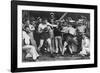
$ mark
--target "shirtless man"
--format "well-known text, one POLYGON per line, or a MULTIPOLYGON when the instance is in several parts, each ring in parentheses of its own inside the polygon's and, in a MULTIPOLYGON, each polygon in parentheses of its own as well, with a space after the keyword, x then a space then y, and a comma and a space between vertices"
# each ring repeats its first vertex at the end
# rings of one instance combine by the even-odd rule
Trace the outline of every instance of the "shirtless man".
POLYGON ((62 44, 62 34, 61 30, 62 28, 60 24, 57 24, 57 27, 54 27, 54 31, 55 43, 56 51, 55 52, 56 54, 60 51, 61 55, 62 53, 62 47, 63 49, 62 44), (59 49, 60 49, 61 50, 59 50, 59 49))
POLYGON ((44 22, 40 24, 39 23, 38 30, 39 34, 40 32, 40 44, 38 48, 38 50, 40 50, 44 43, 44 41, 48 41, 47 42, 49 46, 49 49, 52 55, 53 52, 51 44, 51 40, 49 32, 50 28, 49 26, 48 28, 49 24, 48 22, 47 24, 47 19, 46 19, 42 21, 44 22))

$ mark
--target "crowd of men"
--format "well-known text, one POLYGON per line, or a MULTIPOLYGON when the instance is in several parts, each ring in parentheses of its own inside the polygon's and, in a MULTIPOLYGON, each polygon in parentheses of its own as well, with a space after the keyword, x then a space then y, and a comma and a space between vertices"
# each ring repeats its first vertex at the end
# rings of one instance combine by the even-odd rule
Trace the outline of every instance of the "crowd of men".
POLYGON ((22 37, 23 42, 22 43, 23 49, 26 53, 25 58, 32 57, 32 58, 35 62, 39 57, 43 56, 40 54, 49 54, 51 58, 52 56, 53 58, 57 56, 57 54, 61 54, 59 55, 63 56, 67 53, 71 55, 75 55, 77 54, 81 56, 85 56, 90 55, 90 29, 89 25, 90 27, 89 21, 86 16, 81 16, 81 18, 76 21, 77 20, 74 20, 70 17, 66 18, 62 18, 58 20, 55 19, 54 14, 55 13, 50 13, 51 17, 47 18, 43 18, 39 17, 35 18, 34 17, 28 18, 24 18, 23 20, 22 29, 22 33, 23 39, 22 37))

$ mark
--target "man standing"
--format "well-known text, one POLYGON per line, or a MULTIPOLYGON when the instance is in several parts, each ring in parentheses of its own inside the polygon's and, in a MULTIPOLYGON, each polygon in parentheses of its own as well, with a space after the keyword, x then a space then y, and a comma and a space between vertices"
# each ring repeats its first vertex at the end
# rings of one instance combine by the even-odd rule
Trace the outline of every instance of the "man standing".
POLYGON ((63 49, 62 44, 62 33, 61 32, 62 28, 60 24, 57 24, 57 27, 54 28, 54 32, 55 42, 56 51, 54 52, 58 53, 59 51, 60 48, 60 52, 62 55, 62 47, 63 49))
POLYGON ((32 45, 35 46, 36 50, 37 48, 37 47, 36 43, 34 39, 33 30, 34 32, 35 28, 34 26, 30 24, 30 20, 28 18, 25 23, 23 28, 25 29, 23 30, 26 30, 25 27, 29 27, 29 31, 28 35, 30 36, 30 40, 32 45))
POLYGON ((82 43, 82 36, 86 31, 86 26, 83 22, 84 20, 83 19, 79 19, 77 22, 77 23, 79 26, 77 28, 77 41, 79 42, 78 45, 78 52, 77 50, 78 54, 82 49, 82 45, 81 47, 82 43))
POLYGON ((45 19, 44 18, 43 23, 39 24, 38 31, 40 34, 40 44, 38 48, 38 50, 40 50, 44 43, 44 41, 47 41, 48 45, 49 43, 49 48, 52 55, 53 52, 51 44, 51 41, 49 32, 50 28, 47 26, 50 24, 47 23, 47 19, 45 19))

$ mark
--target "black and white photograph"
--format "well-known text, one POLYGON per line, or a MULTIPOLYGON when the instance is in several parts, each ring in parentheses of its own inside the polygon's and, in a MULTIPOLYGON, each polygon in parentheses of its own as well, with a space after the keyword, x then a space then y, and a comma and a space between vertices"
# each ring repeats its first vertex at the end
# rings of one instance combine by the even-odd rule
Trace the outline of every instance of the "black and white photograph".
POLYGON ((22 61, 25 62, 31 62, 48 61, 65 60, 75 60, 86 59, 90 59, 90 25, 90 14, 88 13, 82 13, 64 12, 60 12, 42 11, 33 11, 23 10, 22 13, 22 41, 22 61))
POLYGON ((14 4, 18 4, 20 5, 15 5, 15 11, 13 7, 12 23, 17 24, 15 25, 16 26, 12 25, 14 32, 13 31, 13 36, 16 41, 12 41, 17 43, 12 47, 17 47, 14 52, 13 48, 12 49, 12 55, 16 55, 14 56, 16 57, 12 56, 12 60, 19 70, 17 71, 22 71, 20 70, 24 68, 25 71, 25 68, 27 72, 28 68, 30 70, 48 70, 72 68, 77 68, 81 67, 82 68, 86 66, 87 67, 92 67, 96 66, 96 61, 97 57, 96 54, 97 50, 96 43, 96 37, 94 36, 98 35, 95 33, 96 29, 96 10, 94 5, 92 9, 92 6, 87 6, 88 8, 84 5, 86 7, 79 6, 81 7, 77 8, 78 4, 75 8, 75 5, 71 5, 74 7, 71 7, 70 3, 69 5, 65 4, 58 4, 58 6, 56 2, 56 5, 52 3, 41 3, 35 2, 31 3, 30 1, 29 5, 26 1, 26 5, 24 2, 18 2, 14 4), (16 59, 16 63, 15 61, 16 59))

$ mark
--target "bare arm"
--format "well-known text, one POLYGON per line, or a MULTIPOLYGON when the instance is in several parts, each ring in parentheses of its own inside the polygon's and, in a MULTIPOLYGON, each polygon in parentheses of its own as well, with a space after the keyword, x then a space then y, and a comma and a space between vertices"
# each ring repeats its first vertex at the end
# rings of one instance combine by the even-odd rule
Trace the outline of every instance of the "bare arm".
POLYGON ((41 33, 42 32, 42 28, 39 26, 38 28, 38 32, 41 33))

